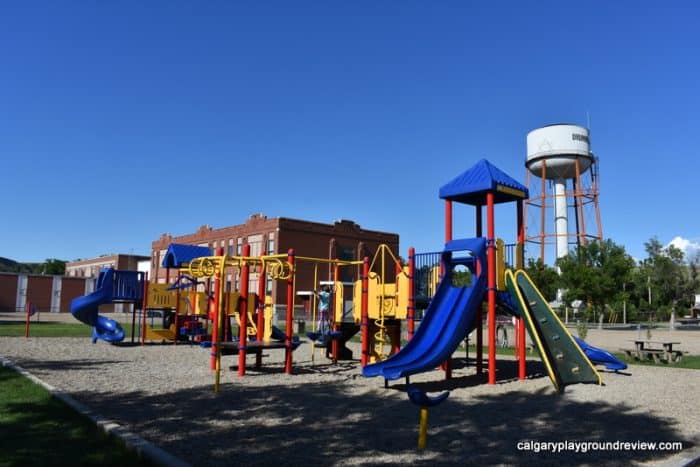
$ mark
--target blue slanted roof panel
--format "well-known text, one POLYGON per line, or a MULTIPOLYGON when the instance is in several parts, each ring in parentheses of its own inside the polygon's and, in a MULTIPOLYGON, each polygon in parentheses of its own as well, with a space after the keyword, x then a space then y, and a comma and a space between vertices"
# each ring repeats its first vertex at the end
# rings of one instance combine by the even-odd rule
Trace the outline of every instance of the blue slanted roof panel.
POLYGON ((206 256, 211 256, 211 250, 207 247, 179 244, 172 243, 168 248, 162 262, 162 267, 171 268, 178 268, 196 258, 206 256))
POLYGON ((439 193, 440 198, 472 205, 486 205, 486 194, 490 192, 494 193, 494 203, 502 203, 522 199, 526 199, 529 195, 527 188, 483 158, 472 167, 441 187, 439 193))

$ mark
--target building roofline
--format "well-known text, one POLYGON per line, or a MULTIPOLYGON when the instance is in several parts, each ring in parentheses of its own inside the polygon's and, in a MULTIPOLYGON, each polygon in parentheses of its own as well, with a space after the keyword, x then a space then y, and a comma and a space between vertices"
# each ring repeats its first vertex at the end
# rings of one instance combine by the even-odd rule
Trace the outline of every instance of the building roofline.
POLYGON ((180 235, 172 235, 168 233, 164 233, 157 239, 152 242, 152 247, 156 244, 160 244, 167 239, 170 243, 186 242, 188 238, 195 236, 204 229, 208 229, 210 235, 224 234, 227 229, 238 229, 250 224, 252 222, 265 222, 276 223, 278 227, 283 223, 296 223, 316 226, 324 228, 333 228, 338 225, 344 223, 350 226, 350 223, 362 232, 393 237, 395 237, 398 243, 400 237, 398 233, 366 229, 361 226, 356 222, 350 219, 339 219, 330 223, 281 216, 268 218, 261 213, 256 213, 248 217, 246 221, 242 223, 215 228, 208 224, 202 225, 195 230, 191 232, 180 235))

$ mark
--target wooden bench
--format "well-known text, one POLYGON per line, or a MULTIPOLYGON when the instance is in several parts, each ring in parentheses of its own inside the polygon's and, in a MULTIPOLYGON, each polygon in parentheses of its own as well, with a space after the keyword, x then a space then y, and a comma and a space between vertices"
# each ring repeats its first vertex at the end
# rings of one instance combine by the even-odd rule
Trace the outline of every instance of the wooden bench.
POLYGON ((640 360, 652 359, 656 362, 659 363, 665 354, 665 351, 662 349, 656 349, 642 348, 644 349, 637 348, 635 349, 623 348, 618 349, 626 354, 627 359, 632 360, 632 359, 642 361, 640 360))
POLYGON ((677 363, 681 362, 684 351, 675 350, 669 351, 665 349, 651 348, 637 348, 633 349, 625 348, 620 348, 619 351, 623 352, 628 360, 652 360, 656 363, 666 362, 669 363, 677 363))
POLYGON ((664 356, 666 352, 662 349, 648 349, 646 348, 640 351, 642 358, 644 359, 652 359, 655 363, 659 363, 663 360, 665 360, 664 356))
POLYGON ((675 363, 679 363, 682 361, 683 353, 685 352, 681 351, 675 350, 673 351, 672 352, 671 361, 675 363))

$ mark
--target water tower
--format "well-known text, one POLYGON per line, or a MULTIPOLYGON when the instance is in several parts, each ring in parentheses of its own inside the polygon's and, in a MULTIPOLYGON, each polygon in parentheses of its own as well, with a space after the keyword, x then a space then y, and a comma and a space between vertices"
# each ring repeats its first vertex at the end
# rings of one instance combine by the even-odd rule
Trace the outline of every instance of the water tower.
POLYGON ((570 246, 577 246, 593 239, 602 240, 602 231, 599 212, 598 169, 597 159, 590 150, 589 130, 581 126, 569 124, 555 124, 532 130, 527 136, 526 182, 531 197, 525 203, 527 226, 526 242, 536 249, 529 248, 531 257, 538 257, 546 262, 545 253, 548 245, 555 245, 555 259, 568 255, 570 246))

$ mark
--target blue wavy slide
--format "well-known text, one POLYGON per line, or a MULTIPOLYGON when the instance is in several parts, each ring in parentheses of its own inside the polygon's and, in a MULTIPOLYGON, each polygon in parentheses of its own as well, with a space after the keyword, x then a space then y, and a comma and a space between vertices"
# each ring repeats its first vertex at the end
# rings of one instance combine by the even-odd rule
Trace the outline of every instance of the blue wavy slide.
POLYGON ((100 272, 96 285, 96 289, 93 293, 73 299, 71 303, 71 312, 74 317, 80 321, 93 327, 92 340, 94 344, 99 339, 109 342, 119 342, 123 340, 125 336, 125 332, 117 321, 98 314, 98 309, 99 305, 109 303, 113 301, 114 277, 115 272, 112 268, 100 272))
POLYGON ((606 350, 595 347, 587 343, 581 339, 575 336, 572 336, 576 342, 583 351, 587 358, 595 365, 604 365, 609 370, 618 371, 627 369, 627 364, 623 362, 606 350))
MULTIPOLYGON (((362 374, 367 377, 382 376, 389 381, 434 369, 449 358, 470 331, 474 328, 476 313, 483 300, 486 289, 486 274, 482 273, 470 287, 453 287, 449 274, 442 280, 435 295, 428 306, 421 324, 412 339, 396 354, 384 361, 365 366, 362 374)), ((484 242, 476 242, 471 249, 475 255, 483 258, 484 242)))

